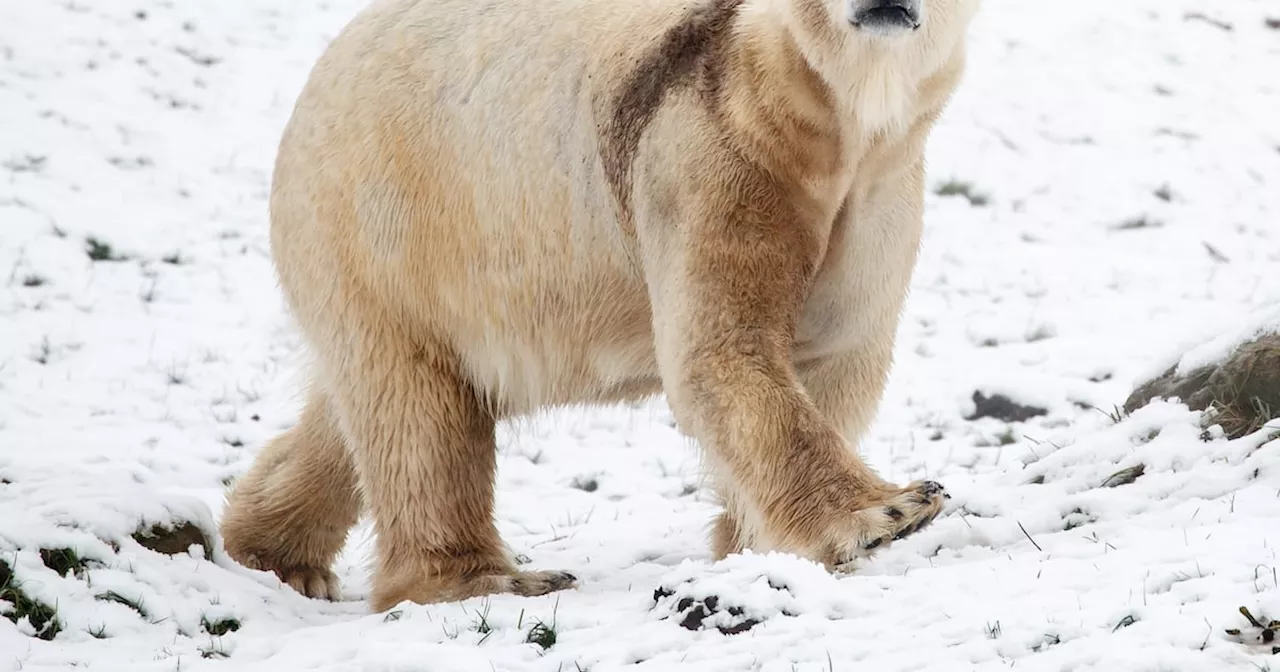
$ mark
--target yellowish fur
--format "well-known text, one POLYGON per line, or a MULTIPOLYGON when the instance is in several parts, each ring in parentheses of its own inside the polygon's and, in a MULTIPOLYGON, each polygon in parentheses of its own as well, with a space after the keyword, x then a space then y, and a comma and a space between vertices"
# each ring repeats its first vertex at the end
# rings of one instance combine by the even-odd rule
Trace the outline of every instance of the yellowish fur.
POLYGON ((921 234, 924 141, 961 75, 966 27, 978 0, 924 0, 920 29, 890 36, 866 34, 849 23, 847 0, 377 0, 350 23, 318 61, 281 141, 271 196, 271 246, 285 295, 314 358, 311 399, 298 427, 271 443, 231 494, 222 530, 233 558, 275 572, 307 595, 334 597, 338 587, 329 566, 362 506, 371 511, 378 542, 372 606, 454 599, 494 592, 538 594, 574 584, 566 572, 519 572, 504 552, 492 519, 495 421, 564 403, 611 403, 664 392, 682 431, 698 440, 726 508, 712 535, 717 556, 748 548, 790 551, 836 567, 929 523, 945 495, 933 482, 896 486, 879 479, 858 457, 854 446, 874 415, 891 362, 893 339, 921 234))

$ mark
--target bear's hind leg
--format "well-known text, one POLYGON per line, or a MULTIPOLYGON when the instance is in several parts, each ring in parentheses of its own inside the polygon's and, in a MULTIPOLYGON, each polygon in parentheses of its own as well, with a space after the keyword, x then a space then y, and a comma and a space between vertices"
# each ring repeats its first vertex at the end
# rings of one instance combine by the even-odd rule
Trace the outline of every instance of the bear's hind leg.
POLYGON ((342 342, 349 346, 329 361, 330 386, 351 446, 362 489, 372 513, 377 538, 372 607, 381 612, 403 601, 422 603, 458 600, 493 593, 538 595, 572 586, 576 578, 562 571, 519 572, 503 546, 493 520, 494 483, 496 466, 495 419, 462 371, 460 361, 450 348, 426 336, 411 337, 391 319, 367 312, 345 326, 342 342))
POLYGON ((343 545, 349 530, 356 522, 361 508, 354 469, 328 401, 322 394, 313 391, 297 425, 273 440, 260 453, 251 468, 236 484, 229 496, 221 527, 225 548, 232 558, 251 568, 272 571, 297 591, 312 598, 340 599, 339 581, 329 567, 343 545))

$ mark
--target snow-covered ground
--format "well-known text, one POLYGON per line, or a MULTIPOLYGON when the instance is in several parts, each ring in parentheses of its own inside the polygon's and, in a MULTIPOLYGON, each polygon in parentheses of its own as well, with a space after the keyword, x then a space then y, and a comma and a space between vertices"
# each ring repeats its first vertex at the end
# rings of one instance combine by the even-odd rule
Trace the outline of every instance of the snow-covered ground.
POLYGON ((207 553, 169 557, 145 549, 130 537, 139 527, 188 520, 213 531, 225 483, 243 471, 266 440, 293 422, 300 407, 297 340, 284 316, 267 254, 265 197, 276 141, 309 66, 361 0, 45 0, 0 2, 0 555, 23 594, 54 608, 62 629, 50 642, 31 636, 31 624, 0 619, 0 670, 613 670, 955 670, 1204 671, 1280 669, 1238 610, 1280 619, 1280 444, 1275 426, 1239 440, 1202 439, 1197 414, 1163 401, 1120 420, 1108 416, 1138 378, 1169 366, 1189 344, 1198 358, 1278 314, 1280 283, 1280 27, 1276 0, 1078 0, 1071 2, 986 1, 973 31, 969 76, 930 145, 931 186, 970 195, 929 197, 926 242, 901 330, 897 363, 879 418, 861 450, 890 479, 941 479, 955 496, 945 517, 842 578, 788 556, 740 556, 712 565, 704 538, 715 509, 699 485, 697 452, 675 434, 665 405, 564 411, 502 428, 498 517, 505 539, 535 567, 572 569, 582 588, 539 598, 498 597, 368 614, 368 527, 357 529, 339 565, 346 602, 311 601, 226 559, 216 538, 207 553), (974 392, 1001 393, 1049 412, 1026 421, 968 420, 974 392), (66 548, 86 560, 87 569, 64 577, 44 565, 39 550, 66 548), (709 601, 719 609, 695 631, 680 626, 709 601), (1143 465, 1131 484, 1103 487, 1113 474, 1143 465))

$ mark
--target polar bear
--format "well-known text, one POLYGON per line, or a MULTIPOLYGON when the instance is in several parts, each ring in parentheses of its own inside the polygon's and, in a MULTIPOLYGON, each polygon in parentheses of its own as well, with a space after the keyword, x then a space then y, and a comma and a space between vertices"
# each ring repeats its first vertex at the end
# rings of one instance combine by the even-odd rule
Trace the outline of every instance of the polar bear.
POLYGON ((313 357, 309 399, 297 425, 268 444, 229 495, 221 530, 230 556, 248 566, 272 571, 305 595, 338 599, 339 587, 330 565, 361 512, 370 513, 377 539, 371 605, 375 610, 503 592, 537 595, 577 585, 568 571, 518 571, 493 523, 496 421, 558 405, 615 402, 664 393, 680 429, 699 444, 724 510, 709 533, 716 558, 745 549, 788 552, 837 568, 922 527, 940 512, 947 493, 936 481, 890 484, 863 463, 855 447, 880 403, 899 317, 921 237, 925 140, 962 76, 966 32, 979 0, 376 0, 345 27, 317 61, 282 136, 270 196, 272 255, 288 306, 313 357))

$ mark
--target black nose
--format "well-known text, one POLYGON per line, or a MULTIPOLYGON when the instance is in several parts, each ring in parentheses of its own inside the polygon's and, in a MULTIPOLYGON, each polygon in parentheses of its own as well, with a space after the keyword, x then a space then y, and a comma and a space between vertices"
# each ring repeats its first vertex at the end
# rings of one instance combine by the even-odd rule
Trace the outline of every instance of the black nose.
POLYGON ((877 29, 915 29, 919 27, 919 21, 918 2, 907 0, 872 0, 861 4, 853 16, 854 25, 860 28, 877 29))

